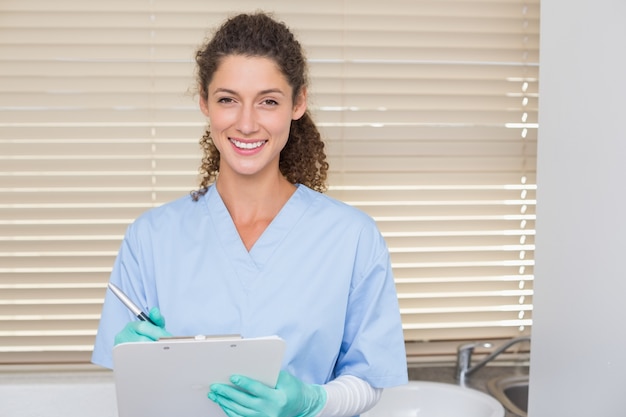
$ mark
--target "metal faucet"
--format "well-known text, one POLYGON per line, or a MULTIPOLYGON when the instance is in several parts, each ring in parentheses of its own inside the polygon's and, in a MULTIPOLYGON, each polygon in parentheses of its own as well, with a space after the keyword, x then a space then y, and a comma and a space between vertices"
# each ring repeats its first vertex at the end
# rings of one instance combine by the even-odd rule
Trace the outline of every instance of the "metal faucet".
POLYGON ((456 378, 459 382, 464 383, 466 377, 485 365, 514 344, 525 342, 530 342, 530 336, 521 336, 510 340, 498 347, 490 354, 480 361, 472 366, 471 361, 473 351, 478 346, 490 347, 489 343, 473 342, 460 345, 457 350, 456 378))

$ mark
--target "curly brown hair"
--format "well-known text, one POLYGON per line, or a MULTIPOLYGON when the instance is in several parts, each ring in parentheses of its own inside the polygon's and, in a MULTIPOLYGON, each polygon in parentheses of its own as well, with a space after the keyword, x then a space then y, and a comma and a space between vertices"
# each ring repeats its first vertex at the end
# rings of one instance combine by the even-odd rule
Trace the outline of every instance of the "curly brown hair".
MULTIPOLYGON (((269 58, 275 62, 292 88, 294 105, 300 92, 308 86, 307 76, 308 70, 306 58, 303 49, 293 34, 283 22, 279 22, 267 13, 259 12, 252 14, 240 14, 228 19, 196 53, 198 91, 206 100, 208 95, 207 88, 222 60, 227 56, 238 55, 269 58)), ((292 120, 288 141, 280 154, 279 169, 288 182, 302 184, 320 192, 327 191, 326 183, 328 167, 323 141, 308 109, 299 120, 292 120)), ((194 200, 205 194, 208 188, 216 179, 219 171, 220 155, 212 140, 209 126, 200 142, 203 152, 203 157, 200 169, 200 188, 192 193, 194 200)))

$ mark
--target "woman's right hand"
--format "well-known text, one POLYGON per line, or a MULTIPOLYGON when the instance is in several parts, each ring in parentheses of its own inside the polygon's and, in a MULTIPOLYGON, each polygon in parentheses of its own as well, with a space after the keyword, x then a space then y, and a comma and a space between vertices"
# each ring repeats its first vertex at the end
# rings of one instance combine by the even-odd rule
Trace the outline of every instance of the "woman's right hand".
POLYGON ((130 321, 115 337, 115 346, 121 343, 134 342, 155 341, 163 337, 168 337, 172 336, 165 328, 165 320, 157 307, 153 307, 149 313, 150 319, 156 324, 153 324, 147 321, 130 321))

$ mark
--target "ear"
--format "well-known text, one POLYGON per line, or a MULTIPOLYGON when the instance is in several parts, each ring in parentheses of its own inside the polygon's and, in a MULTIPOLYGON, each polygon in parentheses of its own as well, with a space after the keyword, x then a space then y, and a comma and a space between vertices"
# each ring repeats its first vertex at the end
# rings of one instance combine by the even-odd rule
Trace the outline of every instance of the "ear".
POLYGON ((293 110, 292 115, 292 120, 297 120, 301 118, 304 114, 307 108, 307 90, 304 86, 300 92, 297 96, 295 101, 293 110))
POLYGON ((209 111, 207 98, 205 96, 206 92, 205 91, 201 89, 200 91, 199 106, 203 114, 207 117, 209 117, 209 111))

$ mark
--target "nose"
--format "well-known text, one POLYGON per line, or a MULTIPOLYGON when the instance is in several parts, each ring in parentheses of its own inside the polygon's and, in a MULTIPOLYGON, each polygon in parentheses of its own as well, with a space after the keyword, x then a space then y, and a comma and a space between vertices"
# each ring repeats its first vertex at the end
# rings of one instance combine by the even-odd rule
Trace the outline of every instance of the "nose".
POLYGON ((254 107, 250 105, 241 106, 241 110, 237 122, 237 129, 244 135, 249 135, 257 131, 258 129, 257 115, 254 107))

